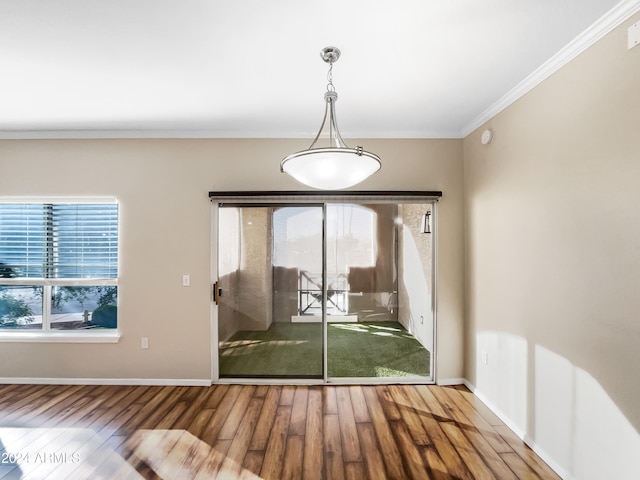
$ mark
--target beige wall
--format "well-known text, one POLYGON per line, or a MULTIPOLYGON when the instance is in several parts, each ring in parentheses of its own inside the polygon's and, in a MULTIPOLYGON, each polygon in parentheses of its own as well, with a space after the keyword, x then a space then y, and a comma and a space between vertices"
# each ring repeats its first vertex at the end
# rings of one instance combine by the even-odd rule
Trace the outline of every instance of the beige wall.
MULTIPOLYGON (((145 140, 30 140, 0 141, 0 195, 108 195, 117 197, 121 205, 121 225, 119 309, 121 341, 113 345, 3 343, 0 349, 0 377, 84 378, 211 379, 210 274, 210 240, 211 235, 209 190, 301 190, 299 183, 279 172, 279 159, 308 145, 308 140, 243 139, 171 140, 145 140), (182 274, 191 274, 191 287, 182 287, 182 274), (149 337, 149 350, 140 349, 141 336, 149 337)), ((380 172, 357 187, 362 190, 443 190, 444 196, 440 203, 439 298, 439 378, 461 378, 463 369, 462 334, 463 323, 462 140, 376 140, 357 142, 382 156, 384 164, 380 172)))
POLYGON ((636 15, 464 140, 466 256, 466 350, 465 374, 481 396, 512 421, 512 425, 539 447, 557 467, 573 478, 632 478, 637 475, 637 456, 640 452, 640 362, 637 357, 640 347, 640 164, 640 46, 628 51, 626 29, 640 18, 636 15), (495 141, 486 147, 479 143, 482 129, 493 128, 495 141))

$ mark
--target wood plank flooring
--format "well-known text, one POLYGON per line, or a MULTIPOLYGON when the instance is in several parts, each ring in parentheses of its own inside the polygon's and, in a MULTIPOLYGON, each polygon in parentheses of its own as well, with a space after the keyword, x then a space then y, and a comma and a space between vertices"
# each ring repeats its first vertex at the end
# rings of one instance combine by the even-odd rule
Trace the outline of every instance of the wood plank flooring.
POLYGON ((352 386, 279 386, 223 385, 202 387, 0 385, 0 480, 17 479, 247 479, 556 479, 560 478, 466 388, 417 385, 352 386))

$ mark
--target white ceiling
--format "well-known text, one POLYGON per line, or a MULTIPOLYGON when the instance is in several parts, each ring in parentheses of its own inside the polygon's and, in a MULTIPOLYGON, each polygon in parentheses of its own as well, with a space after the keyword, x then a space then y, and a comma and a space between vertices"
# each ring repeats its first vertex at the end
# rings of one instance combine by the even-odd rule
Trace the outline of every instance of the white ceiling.
POLYGON ((323 47, 335 44, 343 53, 332 74, 339 99, 337 106, 338 121, 343 137, 460 137, 469 132, 535 76, 541 66, 577 38, 582 38, 606 19, 628 15, 640 2, 627 0, 327 0, 323 2, 293 0, 0 0, 0 133, 3 138, 115 136, 310 137, 316 133, 323 115, 327 67, 318 54, 323 47))

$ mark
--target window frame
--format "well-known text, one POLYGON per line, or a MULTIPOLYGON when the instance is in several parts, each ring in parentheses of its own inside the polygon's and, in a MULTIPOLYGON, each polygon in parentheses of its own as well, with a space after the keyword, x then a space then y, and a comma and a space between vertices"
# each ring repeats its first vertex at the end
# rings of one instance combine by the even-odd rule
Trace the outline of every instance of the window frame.
POLYGON ((120 321, 114 329, 76 330, 59 330, 51 329, 51 301, 43 301, 52 298, 52 291, 55 286, 118 286, 120 270, 120 204, 115 197, 6 197, 0 196, 0 204, 114 204, 118 206, 117 225, 118 249, 117 272, 116 277, 110 278, 55 278, 33 277, 0 278, 0 286, 9 286, 42 287, 43 291, 42 314, 42 328, 38 330, 18 330, 0 329, 0 343, 8 342, 63 343, 117 343, 120 338, 120 321))

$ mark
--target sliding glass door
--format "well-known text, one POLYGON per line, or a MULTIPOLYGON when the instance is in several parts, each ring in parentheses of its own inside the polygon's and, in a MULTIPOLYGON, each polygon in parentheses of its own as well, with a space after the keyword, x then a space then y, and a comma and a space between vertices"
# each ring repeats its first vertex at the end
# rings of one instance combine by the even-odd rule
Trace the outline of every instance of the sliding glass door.
POLYGON ((218 253, 217 325, 219 378, 314 379, 319 382, 380 381, 434 381, 435 314, 434 255, 433 230, 434 202, 325 202, 318 204, 221 204, 217 207, 218 253))

